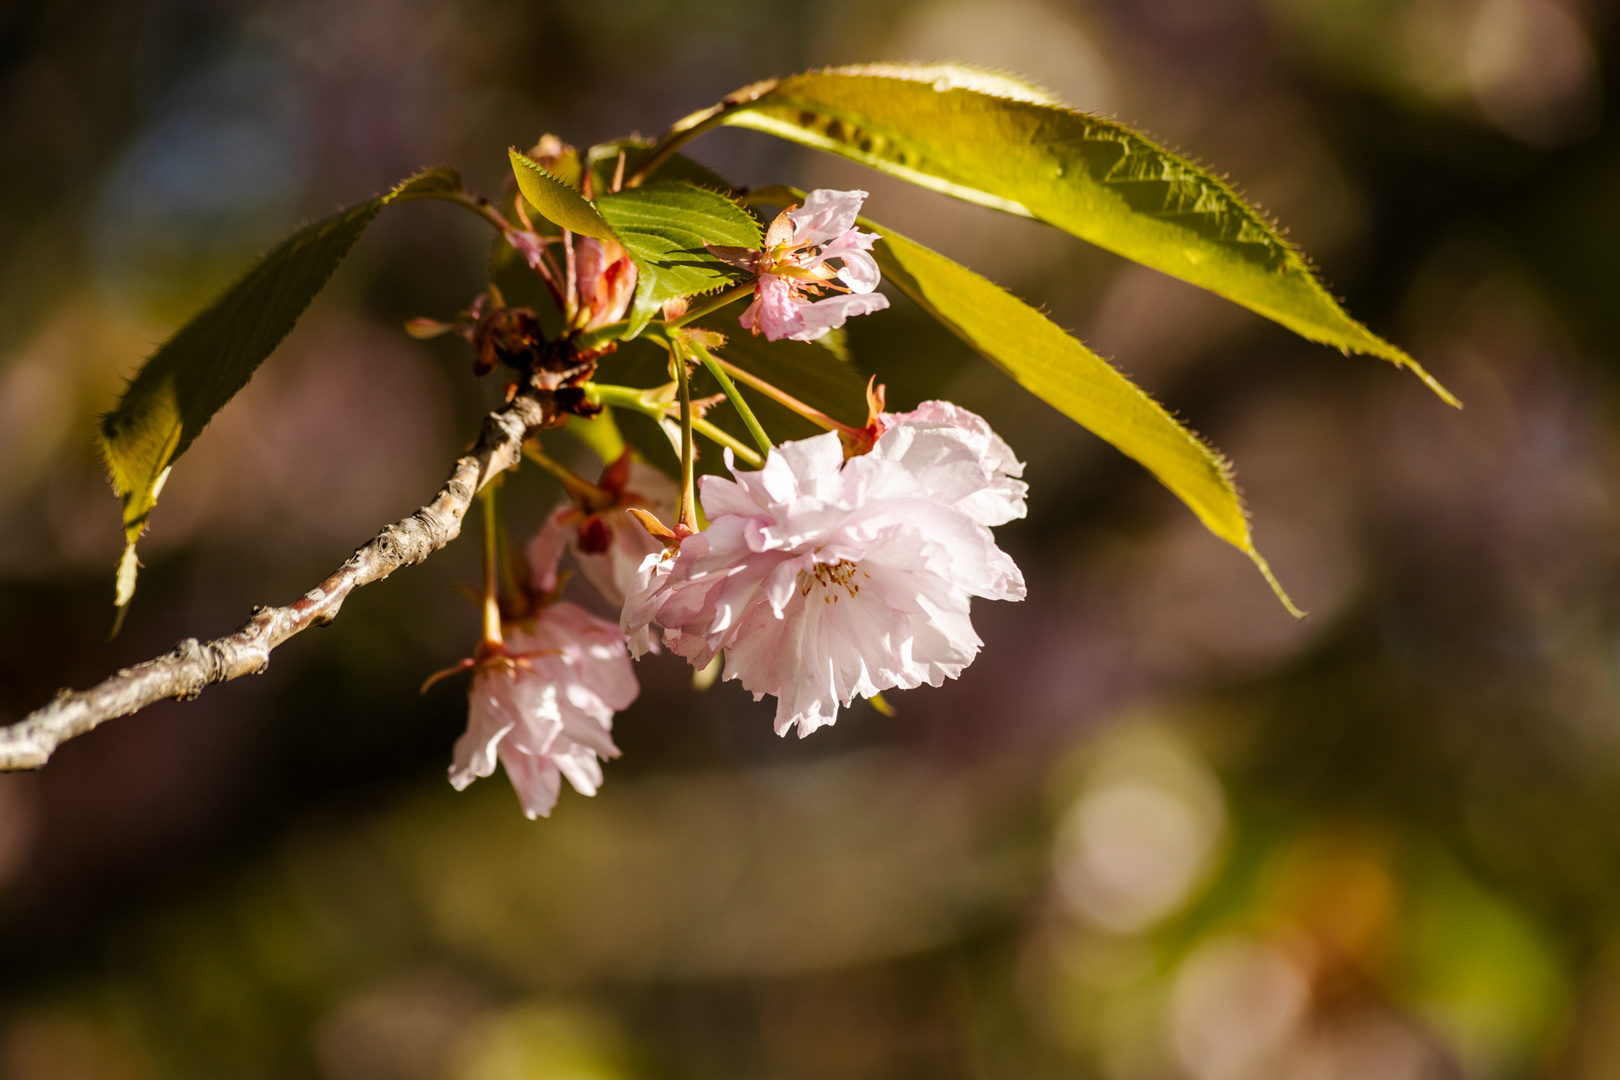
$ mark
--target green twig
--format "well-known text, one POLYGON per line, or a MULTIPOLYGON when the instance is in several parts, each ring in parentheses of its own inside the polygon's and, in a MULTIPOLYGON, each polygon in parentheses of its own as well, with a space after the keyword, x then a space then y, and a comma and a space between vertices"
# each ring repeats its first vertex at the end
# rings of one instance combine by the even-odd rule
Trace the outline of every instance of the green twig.
POLYGON ((860 430, 838 421, 781 390, 765 380, 720 357, 713 357, 715 364, 726 372, 792 411, 827 429, 853 433, 860 430))
POLYGON ((509 610, 520 611, 525 604, 529 577, 527 565, 516 557, 507 526, 504 501, 504 483, 496 482, 487 487, 495 507, 495 528, 499 553, 499 565, 505 572, 505 590, 497 594, 510 605, 509 610))
MULTIPOLYGON (((671 403, 662 403, 646 400, 645 391, 609 384, 588 383, 584 386, 588 399, 594 403, 631 410, 657 420, 671 419, 671 403)), ((724 447, 731 449, 737 458, 754 468, 759 468, 763 463, 763 458, 755 449, 705 419, 694 417, 692 421, 693 431, 724 447)))
POLYGON ((678 518, 679 522, 695 532, 698 528, 696 513, 692 422, 693 418, 690 395, 690 377, 685 357, 682 350, 676 349, 672 353, 676 368, 679 400, 679 418, 681 433, 681 491, 678 518))
POLYGON ((773 444, 733 381, 717 359, 702 345, 694 341, 690 341, 686 344, 694 351, 719 384, 763 454, 768 455, 773 448, 773 444))
POLYGON ((562 485, 569 496, 577 503, 599 506, 612 502, 612 497, 599 486, 581 477, 571 469, 545 454, 535 442, 524 443, 523 451, 524 456, 547 471, 562 485))

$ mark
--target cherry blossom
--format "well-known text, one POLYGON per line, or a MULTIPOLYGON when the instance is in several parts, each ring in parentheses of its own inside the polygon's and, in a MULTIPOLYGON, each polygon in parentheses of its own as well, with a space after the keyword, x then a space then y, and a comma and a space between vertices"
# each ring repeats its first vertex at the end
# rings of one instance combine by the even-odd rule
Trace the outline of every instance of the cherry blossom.
POLYGON ((881 413, 877 420, 882 433, 871 452, 900 465, 906 473, 936 495, 984 526, 996 526, 1025 516, 1027 485, 1020 478, 1024 468, 1005 441, 979 416, 952 403, 938 400, 921 403, 915 410, 905 413, 881 413))
POLYGON ((814 341, 852 317, 888 308, 887 298, 875 292, 881 276, 871 249, 880 236, 858 230, 854 225, 867 192, 820 189, 810 192, 802 206, 786 209, 773 221, 766 234, 763 252, 740 248, 709 247, 714 254, 758 276, 754 301, 739 318, 742 326, 771 340, 814 341), (809 298, 824 292, 833 293, 815 301, 809 298))
POLYGON ((1023 514, 1023 484, 1011 478, 1021 467, 979 417, 943 403, 931 403, 911 414, 894 414, 870 453, 846 459, 837 434, 831 433, 775 447, 759 472, 740 472, 726 455, 734 480, 705 476, 701 496, 709 527, 680 541, 678 553, 648 555, 625 608, 621 628, 635 636, 656 622, 668 647, 701 669, 724 650, 724 678, 737 680, 757 697, 777 696, 776 731, 782 735, 797 724, 801 736, 835 721, 839 705, 892 688, 938 685, 964 671, 982 645, 969 620, 971 598, 1022 600, 1026 588, 1018 568, 996 545, 986 525, 1023 514))
POLYGON ((455 745, 450 781, 459 790, 493 773, 497 760, 505 769, 527 817, 550 816, 564 776, 579 793, 592 796, 603 782, 600 759, 619 756, 610 734, 613 715, 635 700, 639 688, 621 632, 611 624, 566 601, 545 606, 531 621, 504 627, 504 653, 479 664, 470 687, 468 728, 455 745))
POLYGON ((571 553, 583 576, 611 604, 620 608, 635 581, 638 568, 648 554, 663 550, 662 545, 628 514, 629 507, 638 507, 666 519, 673 516, 678 496, 676 485, 657 468, 632 459, 628 452, 607 467, 595 487, 582 487, 554 510, 526 547, 535 587, 542 593, 552 593, 557 587, 559 561, 565 549, 571 553))

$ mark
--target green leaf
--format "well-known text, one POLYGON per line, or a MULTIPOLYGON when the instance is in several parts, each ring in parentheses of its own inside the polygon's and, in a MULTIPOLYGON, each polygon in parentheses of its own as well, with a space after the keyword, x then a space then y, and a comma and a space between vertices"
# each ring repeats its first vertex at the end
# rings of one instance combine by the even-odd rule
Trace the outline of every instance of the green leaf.
POLYGON ((715 111, 713 121, 762 131, 855 160, 913 183, 982 205, 1047 222, 1110 251, 1213 291, 1280 323, 1311 340, 1386 359, 1409 368, 1452 405, 1456 400, 1405 352, 1376 336, 1345 313, 1293 245, 1217 176, 1122 125, 1062 106, 1042 91, 1006 76, 961 66, 889 64, 831 69, 794 76, 715 111))
POLYGON ((1291 613, 1300 615, 1253 544, 1245 512, 1225 460, 1116 369, 1032 307, 976 273, 881 226, 863 221, 865 226, 884 235, 874 250, 887 279, 952 331, 1037 396, 1143 465, 1189 506, 1212 532, 1249 555, 1291 613))
POLYGON ((708 253, 703 245, 759 248, 763 238, 757 221, 749 212, 721 193, 680 181, 651 183, 602 197, 596 205, 638 268, 638 280, 626 337, 636 337, 666 301, 701 294, 742 280, 746 274, 708 253))
POLYGON ((126 547, 117 576, 117 605, 123 610, 133 593, 136 573, 135 543, 143 531, 174 460, 183 454, 217 411, 245 386, 260 363, 275 349, 381 209, 389 203, 431 198, 455 198, 464 192, 459 174, 451 169, 433 169, 406 180, 384 195, 350 208, 302 229, 275 249, 209 307, 182 328, 147 361, 128 386, 115 409, 101 420, 100 443, 116 491, 122 498, 126 547))
POLYGON ((525 199, 546 219, 571 232, 604 240, 616 239, 612 229, 593 205, 579 192, 545 170, 542 166, 514 148, 509 148, 509 156, 518 187, 525 199))

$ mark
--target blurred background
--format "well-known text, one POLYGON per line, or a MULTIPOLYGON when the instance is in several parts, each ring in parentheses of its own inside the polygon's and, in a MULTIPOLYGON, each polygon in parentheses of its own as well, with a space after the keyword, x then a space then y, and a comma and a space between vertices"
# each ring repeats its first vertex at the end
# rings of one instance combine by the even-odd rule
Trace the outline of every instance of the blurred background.
MULTIPOLYGON (((1311 618, 1291 621, 1252 569, 1137 467, 1024 393, 905 305, 851 326, 852 363, 888 383, 892 406, 944 395, 986 415, 1028 463, 1030 518, 1000 531, 1030 581, 1030 600, 975 609, 986 650, 958 683, 893 696, 893 719, 859 703, 813 739, 783 741, 735 683, 696 692, 679 661, 650 658, 598 798, 566 792, 550 821, 526 822, 501 776, 454 794, 444 774, 466 711, 462 686, 416 687, 474 645, 477 613, 452 588, 479 578, 476 535, 350 600, 337 623, 279 649, 268 672, 116 722, 66 746, 43 773, 0 776, 0 1075, 9 1080, 306 1077, 340 1080, 707 1078, 1413 1079, 1620 1076, 1620 297, 1612 262, 1620 235, 1615 14, 1598 0, 829 0, 211 2, 207 0, 0 2, 0 471, 0 722, 190 637, 228 632, 258 603, 286 603, 435 489, 499 388, 472 380, 463 343, 408 339, 405 318, 452 316, 481 287, 488 232, 459 209, 415 203, 384 215, 284 346, 177 465, 141 550, 148 568, 123 636, 107 644, 119 511, 91 447, 94 424, 142 357, 297 222, 369 196, 422 165, 455 164, 486 194, 501 189, 506 149, 552 131, 578 146, 665 125, 746 82, 819 64, 960 58, 1019 71, 1208 163, 1286 225, 1357 317, 1410 350, 1467 403, 1458 413, 1389 365, 1312 346, 1235 306, 1033 224, 954 203, 748 132, 718 132, 692 155, 736 182, 867 188, 870 213, 1040 303, 1234 458, 1262 549, 1311 618)), ((533 528, 559 497, 531 468, 511 480, 513 521, 533 528)))

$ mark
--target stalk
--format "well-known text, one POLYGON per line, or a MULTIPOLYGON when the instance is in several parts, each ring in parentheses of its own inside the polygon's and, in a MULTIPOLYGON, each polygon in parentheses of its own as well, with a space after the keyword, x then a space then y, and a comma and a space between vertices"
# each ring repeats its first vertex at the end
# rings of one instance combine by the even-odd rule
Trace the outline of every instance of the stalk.
MULTIPOLYGON (((648 401, 643 397, 644 391, 629 387, 607 384, 588 383, 584 386, 588 399, 595 403, 638 412, 655 420, 664 420, 670 417, 669 406, 648 401)), ((704 419, 694 416, 691 429, 720 445, 731 449, 738 458, 756 469, 763 464, 763 458, 755 449, 704 419)))
POLYGON ((561 463, 544 453, 537 444, 531 441, 525 443, 523 450, 524 456, 547 471, 558 480, 570 497, 577 502, 593 506, 599 506, 612 501, 611 496, 599 486, 588 481, 561 463))
POLYGON ((497 647, 503 644, 501 629, 501 616, 498 595, 498 515, 492 485, 480 492, 484 547, 483 645, 487 647, 497 647))
POLYGON ((738 381, 745 383, 785 407, 829 430, 836 430, 853 434, 859 430, 838 421, 781 390, 763 379, 719 357, 713 357, 714 363, 738 381))
POLYGON ((773 444, 735 384, 717 359, 703 345, 689 341, 689 347, 693 349, 719 384, 763 454, 769 455, 773 444))
POLYGON ((681 491, 678 521, 694 532, 698 531, 694 490, 694 468, 692 414, 689 383, 690 379, 685 357, 679 350, 672 353, 676 365, 680 411, 681 443, 681 491))

